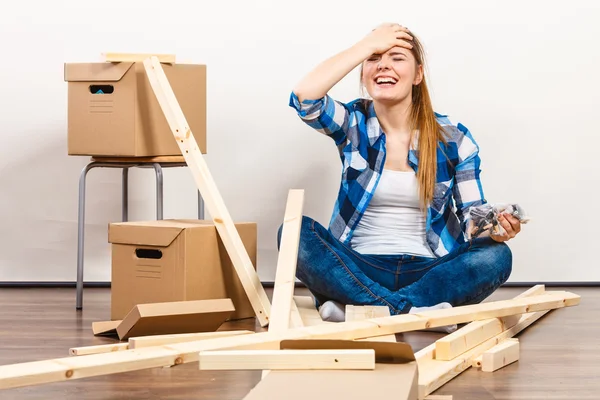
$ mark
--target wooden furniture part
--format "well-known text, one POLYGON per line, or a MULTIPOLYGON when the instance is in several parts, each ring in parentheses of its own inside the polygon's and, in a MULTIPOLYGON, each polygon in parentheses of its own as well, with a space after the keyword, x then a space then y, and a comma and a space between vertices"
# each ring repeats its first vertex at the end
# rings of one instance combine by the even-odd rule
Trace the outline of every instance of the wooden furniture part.
POLYGON ((199 369, 204 370, 326 370, 370 370, 375 369, 375 353, 374 349, 322 350, 307 350, 241 350, 203 351, 199 352, 199 369))
POLYGON ((161 63, 176 63, 176 54, 155 54, 133 53, 122 53, 108 52, 106 53, 102 53, 101 55, 104 61, 109 62, 142 62, 146 59, 153 56, 157 58, 161 63))
POLYGON ((295 277, 303 207, 304 197, 304 190, 290 190, 288 195, 287 204, 285 210, 277 264, 275 281, 272 298, 272 306, 269 326, 268 330, 271 332, 280 332, 290 328, 290 317, 292 309, 293 298, 295 286, 295 277))
MULTIPOLYGON (((520 316, 518 322, 513 326, 470 349, 451 360, 444 361, 436 359, 436 342, 425 348, 415 354, 418 362, 421 373, 419 377, 419 389, 420 399, 428 395, 470 367, 473 363, 473 359, 477 357, 487 350, 506 339, 514 336, 526 328, 550 310, 535 310, 529 309, 527 313, 516 313, 503 316, 514 315, 520 316)), ((520 301, 547 295, 554 293, 565 293, 563 292, 544 292, 544 294, 538 294, 543 287, 535 286, 515 298, 511 301, 520 301)), ((464 329, 467 334, 473 331, 469 329, 469 324, 453 333, 460 333, 464 329)), ((481 319, 470 323, 477 325, 486 319, 481 319)))
POLYGON ((144 65, 148 79, 167 120, 172 132, 191 171, 197 186, 204 199, 208 210, 222 239, 224 245, 232 261, 237 273, 255 312, 260 325, 264 327, 268 325, 271 311, 271 305, 257 273, 253 266, 220 193, 188 124, 181 108, 170 85, 158 58, 154 56, 144 60, 144 65))
POLYGON ((182 343, 201 340, 249 334, 256 333, 248 330, 236 330, 234 331, 223 331, 177 334, 156 335, 144 336, 130 337, 127 342, 120 342, 108 344, 77 347, 70 348, 68 353, 72 356, 76 356, 105 353, 116 351, 164 345, 178 343, 182 343))
MULTIPOLYGON (((390 316, 390 312, 388 307, 384 306, 364 306, 346 305, 345 310, 345 321, 349 322, 353 321, 369 319, 380 317, 390 316)), ((391 334, 389 335, 381 336, 374 339, 370 338, 358 339, 361 340, 376 340, 392 342, 397 342, 395 334, 391 334)))
MULTIPOLYGON (((181 343, 78 357, 70 357, 6 365, 0 366, 0 388, 10 388, 90 377, 197 361, 199 352, 206 350, 251 349, 279 349, 282 340, 299 339, 356 339, 381 336, 389 334, 518 314, 523 314, 522 321, 510 330, 479 346, 483 351, 492 347, 501 340, 510 337, 519 332, 549 310, 579 305, 580 296, 569 292, 548 292, 543 295, 457 307, 449 309, 426 311, 419 314, 408 314, 375 318, 367 320, 320 325, 287 330, 281 333, 262 332, 249 335, 181 343)), ((440 386, 439 375, 436 373, 429 387, 440 386)), ((477 350, 463 354, 469 361, 472 356, 478 355, 477 350)))
POLYGON ((520 352, 520 344, 518 339, 510 338, 512 339, 507 339, 486 351, 480 356, 475 358, 472 363, 472 366, 479 368, 484 372, 493 372, 519 360, 520 352))
POLYGON ((326 321, 322 320, 321 316, 315 306, 314 299, 310 296, 294 296, 294 302, 298 310, 301 319, 304 326, 309 326, 329 324, 334 324, 334 322, 326 321))
MULTIPOLYGON (((513 326, 518 322, 520 315, 509 316, 474 322, 436 341, 435 345, 436 349, 435 356, 436 360, 452 360, 454 358, 513 326)), ((515 298, 520 298, 538 294, 543 294, 545 291, 545 285, 536 285, 515 298)))

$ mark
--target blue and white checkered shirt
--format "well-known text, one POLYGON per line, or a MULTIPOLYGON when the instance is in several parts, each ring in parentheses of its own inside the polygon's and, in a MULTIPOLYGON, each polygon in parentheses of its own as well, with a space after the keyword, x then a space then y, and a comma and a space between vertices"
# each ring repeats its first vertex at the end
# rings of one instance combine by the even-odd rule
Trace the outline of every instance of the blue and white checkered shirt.
MULTIPOLYGON (((385 162, 385 137, 377 119, 372 101, 360 98, 346 104, 336 100, 327 95, 320 99, 300 101, 292 91, 289 104, 307 125, 333 139, 338 148, 342 163, 342 180, 329 227, 330 232, 342 242, 349 243, 360 219, 366 209, 379 181, 385 162)), ((438 160, 436 182, 433 199, 427 210, 426 227, 426 238, 431 249, 438 258, 447 254, 466 241, 465 231, 467 210, 471 207, 486 204, 480 179, 480 167, 479 148, 468 129, 460 123, 453 125, 447 116, 436 113, 436 117, 448 134, 447 144, 440 143, 437 153, 438 160)), ((415 144, 409 151, 408 162, 416 173, 418 166, 417 149, 415 144)))

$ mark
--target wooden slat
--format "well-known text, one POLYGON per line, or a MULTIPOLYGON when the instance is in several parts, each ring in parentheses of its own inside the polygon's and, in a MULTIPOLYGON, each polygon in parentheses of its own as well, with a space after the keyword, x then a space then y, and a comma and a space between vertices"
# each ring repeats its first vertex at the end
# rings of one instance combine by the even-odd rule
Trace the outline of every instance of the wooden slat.
MULTIPOLYGON (((510 316, 474 322, 436 341, 436 347, 435 358, 439 360, 450 360, 469 350, 509 328, 513 327, 518 321, 521 315, 510 316)), ((545 293, 545 285, 535 285, 515 298, 521 298, 545 293)))
POLYGON ((310 296, 294 296, 294 302, 297 307, 304 326, 309 326, 329 324, 334 324, 334 322, 327 321, 323 321, 319 313, 314 304, 314 299, 310 296))
POLYGON ((304 199, 304 190, 290 190, 288 194, 287 202, 284 215, 276 273, 269 326, 268 330, 272 332, 280 332, 289 329, 290 317, 295 286, 295 278, 300 234, 304 199))
POLYGON ((520 347, 518 339, 507 339, 483 353, 482 356, 481 370, 485 372, 493 372, 514 362, 518 361, 520 353, 520 347))
MULTIPOLYGON (((369 319, 380 317, 390 316, 390 312, 388 307, 384 306, 364 306, 346 305, 345 310, 345 321, 353 321, 369 319)), ((391 334, 374 338, 370 338, 358 339, 366 341, 375 340, 393 342, 397 342, 395 334, 391 334)))
MULTIPOLYGON (((69 357, 0 366, 0 389, 91 377, 197 361, 199 352, 205 350, 254 349, 279 349, 282 340, 301 339, 336 339, 349 340, 386 335, 390 334, 510 315, 528 313, 579 305, 580 296, 567 292, 548 292, 542 295, 519 299, 498 301, 439 310, 427 311, 417 314, 404 314, 359 321, 336 323, 287 330, 281 333, 262 332, 253 334, 152 347, 78 357, 69 357)), ((512 329, 511 335, 533 322, 528 320, 512 329)), ((494 343, 483 350, 493 347, 494 343)), ((487 342, 479 346, 485 347, 487 342)))
POLYGON ((303 327, 304 325, 298 308, 294 299, 292 299, 291 305, 291 309, 289 325, 292 328, 296 328, 303 327))
POLYGON ((247 252, 208 167, 194 137, 161 65, 157 57, 151 57, 143 61, 147 76, 161 108, 197 185, 229 256, 261 326, 268 326, 271 309, 271 305, 257 273, 247 252))
MULTIPOLYGON (((510 314, 519 316, 519 322, 507 330, 493 337, 451 360, 444 361, 436 359, 436 343, 428 346, 415 354, 421 372, 419 378, 419 392, 422 397, 431 393, 470 367, 474 361, 473 360, 479 356, 486 350, 492 347, 500 341, 508 337, 512 337, 544 315, 550 310, 540 310, 542 311, 528 313, 521 315, 523 313, 518 313, 510 314)), ((537 285, 515 297, 512 301, 518 301, 529 298, 543 296, 540 292, 545 294, 562 293, 565 292, 545 292, 543 285, 537 285)), ((473 322, 455 332, 463 331, 465 328, 468 333, 470 325, 477 325, 481 322, 489 322, 490 320, 483 319, 473 322)))
POLYGON ((110 353, 110 352, 127 350, 130 348, 128 343, 114 343, 112 344, 97 345, 78 347, 74 347, 69 349, 69 354, 72 356, 78 356, 95 354, 106 353, 110 353))
POLYGON ((335 349, 319 350, 306 349, 302 350, 236 350, 214 351, 199 351, 199 369, 204 370, 313 370, 317 369, 330 370, 375 370, 375 351, 371 349, 355 349, 343 350, 335 349))
POLYGON ((158 346, 179 343, 183 343, 195 341, 243 335, 254 334, 255 332, 247 330, 238 330, 236 331, 225 331, 207 332, 183 334, 162 335, 142 336, 129 338, 129 347, 132 349, 137 349, 147 347, 158 346))
POLYGON ((142 62, 146 59, 153 56, 157 58, 162 63, 176 63, 176 54, 155 54, 133 53, 121 53, 109 52, 107 53, 102 53, 102 57, 105 62, 142 62))

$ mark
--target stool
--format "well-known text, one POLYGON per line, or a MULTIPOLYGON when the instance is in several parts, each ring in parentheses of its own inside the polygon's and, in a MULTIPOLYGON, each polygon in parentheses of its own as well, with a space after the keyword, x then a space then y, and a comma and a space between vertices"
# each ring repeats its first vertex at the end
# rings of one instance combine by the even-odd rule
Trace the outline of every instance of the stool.
MULTIPOLYGON (((83 283, 84 249, 85 205, 86 183, 87 173, 94 168, 122 168, 122 222, 128 221, 128 174, 129 168, 135 167, 144 168, 154 168, 156 176, 156 220, 163 220, 163 177, 162 168, 171 167, 188 167, 183 156, 160 156, 158 157, 92 157, 91 162, 85 166, 81 173, 79 183, 78 224, 77 265, 76 304, 76 309, 81 311, 83 300, 83 283)), ((200 193, 198 190, 198 219, 204 219, 204 203, 200 193)))

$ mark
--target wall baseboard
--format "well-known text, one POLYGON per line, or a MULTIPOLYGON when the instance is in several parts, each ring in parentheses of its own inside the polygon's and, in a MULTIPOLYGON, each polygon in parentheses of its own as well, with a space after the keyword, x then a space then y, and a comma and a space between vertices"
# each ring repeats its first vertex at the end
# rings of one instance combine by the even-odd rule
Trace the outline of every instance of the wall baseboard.
MULTIPOLYGON (((4 282, 0 282, 0 288, 76 288, 76 282, 60 281, 45 281, 41 282, 33 281, 26 281, 14 282, 6 281, 4 282)), ((509 282, 502 285, 502 287, 531 287, 539 284, 543 284, 547 287, 600 287, 600 282, 596 281, 576 281, 570 282, 509 282)), ((111 282, 84 282, 84 288, 111 288, 111 282)), ((261 284, 266 288, 274 288, 274 281, 265 281, 261 284)), ((300 282, 296 282, 295 287, 298 288, 305 288, 306 286, 300 282)))

